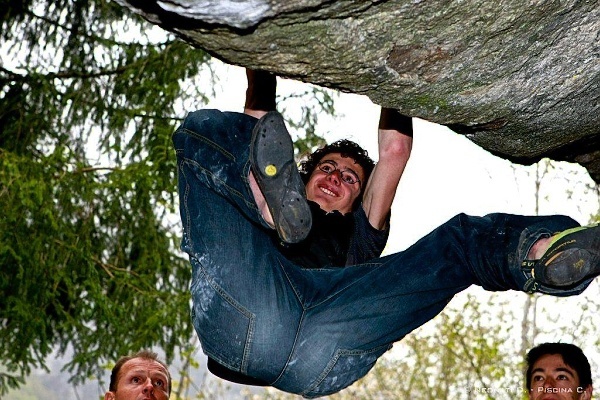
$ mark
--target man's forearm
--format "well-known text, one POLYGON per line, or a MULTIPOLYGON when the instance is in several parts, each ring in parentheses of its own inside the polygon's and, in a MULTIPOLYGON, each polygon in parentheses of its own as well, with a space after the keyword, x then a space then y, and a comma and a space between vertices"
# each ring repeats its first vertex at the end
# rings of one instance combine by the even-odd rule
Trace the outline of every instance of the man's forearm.
POLYGON ((404 116, 395 110, 382 108, 378 128, 378 138, 379 160, 367 184, 363 202, 363 206, 371 224, 376 228, 381 229, 387 219, 399 182, 411 153, 413 130, 411 117, 404 116))

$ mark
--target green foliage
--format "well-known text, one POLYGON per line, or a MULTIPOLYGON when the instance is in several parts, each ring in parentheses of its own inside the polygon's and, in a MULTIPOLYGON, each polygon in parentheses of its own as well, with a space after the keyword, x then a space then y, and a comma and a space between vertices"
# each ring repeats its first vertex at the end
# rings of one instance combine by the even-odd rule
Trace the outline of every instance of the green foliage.
POLYGON ((153 345, 161 346, 169 355, 180 340, 189 338, 190 330, 187 314, 178 310, 187 310, 189 301, 186 290, 189 278, 186 262, 173 253, 174 239, 161 221, 162 215, 156 210, 164 196, 156 191, 156 167, 146 162, 132 163, 123 168, 101 174, 84 166, 74 166, 67 161, 65 152, 56 148, 53 153, 32 162, 31 158, 2 151, 0 155, 0 179, 3 183, 0 205, 2 214, 0 221, 0 291, 4 294, 1 311, 0 355, 9 369, 28 373, 31 366, 43 366, 44 357, 57 345, 62 353, 69 345, 76 353, 70 367, 80 379, 89 376, 101 360, 153 345))
POLYGON ((53 351, 73 350, 75 355, 67 367, 78 383, 120 356, 147 347, 159 347, 171 358, 178 347, 186 344, 193 334, 189 318, 189 269, 186 260, 176 252, 178 238, 167 220, 175 211, 175 159, 170 147, 170 135, 181 116, 175 113, 175 104, 183 92, 195 94, 182 86, 210 57, 163 32, 154 40, 144 32, 150 25, 129 15, 112 1, 33 1, 21 7, 10 7, 4 15, 1 32, 7 57, 0 70, 0 294, 0 362, 7 370, 0 377, 0 394, 16 384, 35 367, 45 367, 45 358, 53 351))

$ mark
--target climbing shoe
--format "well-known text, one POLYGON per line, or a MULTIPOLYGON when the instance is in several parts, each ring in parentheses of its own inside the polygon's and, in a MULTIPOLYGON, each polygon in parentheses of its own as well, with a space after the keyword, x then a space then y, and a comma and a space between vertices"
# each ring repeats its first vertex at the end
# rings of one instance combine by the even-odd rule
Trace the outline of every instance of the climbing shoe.
POLYGON ((564 231, 553 237, 547 249, 540 259, 535 261, 528 260, 523 263, 529 263, 533 268, 532 273, 535 280, 543 284, 555 287, 563 287, 574 286, 587 278, 594 277, 600 274, 600 225, 593 225, 585 227, 577 227, 564 231))
POLYGON ((293 142, 286 128, 282 115, 275 111, 271 111, 260 118, 253 130, 250 148, 250 160, 253 173, 265 199, 272 216, 276 230, 281 240, 287 243, 296 243, 307 237, 312 225, 312 215, 306 199, 305 185, 300 176, 294 158, 293 142))

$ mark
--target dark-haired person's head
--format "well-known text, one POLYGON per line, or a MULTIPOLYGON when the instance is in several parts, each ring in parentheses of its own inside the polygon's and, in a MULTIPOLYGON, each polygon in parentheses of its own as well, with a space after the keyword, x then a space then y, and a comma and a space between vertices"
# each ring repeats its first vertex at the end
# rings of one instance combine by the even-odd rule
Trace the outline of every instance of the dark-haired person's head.
POLYGON ((336 210, 344 214, 355 210, 361 202, 365 186, 373 170, 375 163, 368 155, 367 151, 363 149, 357 144, 348 140, 339 140, 315 151, 305 160, 300 163, 300 173, 306 185, 307 199, 318 203, 324 211, 330 212, 336 210))
POLYGON ((536 400, 549 399, 567 399, 590 400, 593 390, 590 365, 588 359, 580 348, 572 344, 564 343, 543 343, 531 349, 528 353, 526 359, 527 364, 526 383, 530 399, 536 400))
POLYGON ((140 398, 156 400, 166 400, 169 398, 171 389, 171 377, 166 364, 158 359, 156 353, 147 350, 143 350, 132 355, 121 357, 116 363, 111 372, 109 391, 105 393, 104 400, 136 400, 140 398))

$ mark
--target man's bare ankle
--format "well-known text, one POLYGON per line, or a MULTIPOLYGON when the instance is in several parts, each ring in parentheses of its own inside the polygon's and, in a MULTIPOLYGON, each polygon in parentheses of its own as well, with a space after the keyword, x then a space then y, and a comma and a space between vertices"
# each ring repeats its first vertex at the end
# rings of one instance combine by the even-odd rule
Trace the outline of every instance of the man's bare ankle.
POLYGON ((527 258, 530 260, 537 260, 541 258, 542 256, 546 251, 549 245, 551 238, 541 238, 534 243, 529 252, 527 258))

